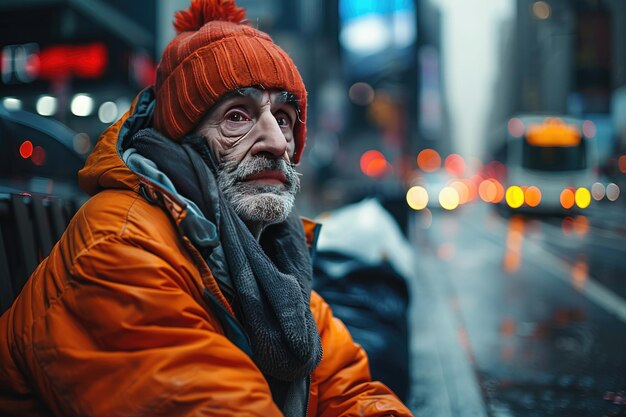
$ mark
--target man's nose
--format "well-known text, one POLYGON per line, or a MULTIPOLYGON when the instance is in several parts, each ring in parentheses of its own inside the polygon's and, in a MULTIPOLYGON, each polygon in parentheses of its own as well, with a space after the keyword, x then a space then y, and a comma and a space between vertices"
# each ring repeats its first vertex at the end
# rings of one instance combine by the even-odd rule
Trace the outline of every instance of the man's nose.
POLYGON ((251 150, 253 156, 265 153, 277 158, 283 156, 287 150, 287 140, 276 119, 272 113, 267 111, 260 115, 255 127, 255 142, 252 147, 251 150))

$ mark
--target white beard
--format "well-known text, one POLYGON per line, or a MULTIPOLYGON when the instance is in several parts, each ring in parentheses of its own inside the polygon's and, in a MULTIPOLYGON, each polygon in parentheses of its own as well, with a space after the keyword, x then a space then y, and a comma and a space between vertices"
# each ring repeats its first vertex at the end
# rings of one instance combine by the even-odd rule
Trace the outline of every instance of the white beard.
POLYGON ((235 212, 246 224, 261 227, 285 221, 293 208, 296 194, 300 184, 298 175, 291 165, 287 164, 284 160, 276 160, 263 157, 256 157, 247 161, 243 161, 237 165, 230 163, 223 164, 219 169, 218 178, 218 184, 224 195, 231 204, 235 212), (242 179, 248 176, 267 169, 279 169, 285 174, 287 181, 285 185, 266 185, 260 186, 244 182, 242 179))

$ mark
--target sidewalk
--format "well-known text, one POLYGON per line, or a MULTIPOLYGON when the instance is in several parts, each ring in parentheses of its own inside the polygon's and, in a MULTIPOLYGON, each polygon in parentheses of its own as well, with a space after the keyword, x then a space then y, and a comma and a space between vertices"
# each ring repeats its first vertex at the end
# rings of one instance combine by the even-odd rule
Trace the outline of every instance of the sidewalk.
MULTIPOLYGON (((415 261, 414 276, 410 281, 411 303, 410 307, 412 390, 407 404, 416 417, 486 417, 487 413, 478 382, 472 366, 472 355, 462 326, 451 302, 453 295, 446 279, 438 268, 434 256, 418 256, 413 257, 415 261)), ((425 250, 412 238, 413 247, 415 251, 425 250)))

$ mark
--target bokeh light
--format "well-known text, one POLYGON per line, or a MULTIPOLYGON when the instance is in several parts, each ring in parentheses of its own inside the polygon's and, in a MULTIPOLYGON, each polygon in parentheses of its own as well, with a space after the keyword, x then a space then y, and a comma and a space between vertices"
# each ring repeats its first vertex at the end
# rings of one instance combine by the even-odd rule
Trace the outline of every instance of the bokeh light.
POLYGON ((522 120, 518 118, 511 118, 508 122, 507 126, 508 130, 511 135, 512 136, 517 138, 521 137, 524 133, 525 128, 524 124, 522 120))
POLYGON ((456 190, 458 194, 459 198, 459 203, 460 205, 465 204, 469 201, 470 201, 470 190, 468 186, 465 182, 459 180, 455 180, 450 183, 450 186, 456 190))
POLYGON ((500 203, 505 197, 505 190, 503 184, 496 180, 494 180, 494 183, 496 187, 496 195, 495 200, 492 201, 495 203, 500 203))
POLYGON ((363 82, 355 82, 349 89, 349 96, 352 102, 357 105, 362 106, 366 106, 370 104, 374 101, 375 95, 374 90, 370 84, 363 82))
POLYGON ((620 193, 620 189, 618 185, 614 183, 609 183, 606 188, 606 196, 609 201, 616 201, 619 197, 620 193))
POLYGON ((585 120, 583 123, 582 129, 583 133, 587 138, 591 138, 595 137, 596 133, 596 126, 594 122, 590 120, 585 120))
POLYGON ((21 100, 14 97, 7 97, 3 98, 2 103, 7 110, 20 110, 22 107, 22 102, 21 100))
POLYGON ((450 186, 446 186, 440 191, 439 196, 439 202, 442 208, 449 210, 453 210, 458 207, 460 199, 457 190, 450 186))
POLYGON ((425 149, 418 153, 417 160, 417 164, 420 169, 425 172, 431 172, 435 171, 440 168, 441 164, 441 158, 438 152, 433 149, 425 149))
POLYGON ((46 160, 46 153, 43 147, 39 146, 35 146, 33 149, 31 158, 32 162, 37 166, 40 166, 44 164, 46 160))
POLYGON ((445 158, 444 164, 445 168, 449 175, 453 176, 460 177, 464 174, 466 167, 465 161, 460 155, 456 154, 452 154, 445 158))
POLYGON ((389 165, 382 153, 376 150, 368 150, 361 155, 360 162, 360 167, 363 173, 368 176, 373 177, 379 177, 383 175, 388 169, 389 165))
POLYGON ((408 204, 412 209, 417 210, 421 210, 427 207, 429 199, 428 194, 425 188, 420 186, 413 186, 407 191, 406 198, 408 204))
POLYGON ((43 116, 51 116, 55 114, 57 110, 57 100, 55 97, 48 95, 43 95, 38 98, 36 105, 36 109, 37 113, 43 116))
POLYGON ((495 201, 497 193, 497 189, 495 184, 495 180, 491 179, 484 179, 479 185, 478 192, 481 199, 485 202, 491 203, 495 201))
POLYGON ((551 7, 547 2, 543 1, 535 1, 532 5, 531 9, 534 17, 540 20, 545 20, 549 18, 551 14, 551 7))
POLYGON ((621 155, 618 160, 618 167, 621 173, 626 173, 626 155, 621 155))
POLYGON ((560 202, 563 208, 568 209, 572 208, 574 206, 575 202, 575 193, 573 189, 567 188, 562 191, 560 195, 560 202))
POLYGON ((93 112, 94 102, 93 98, 87 94, 82 93, 74 95, 72 99, 70 105, 71 113, 77 116, 84 117, 89 116, 93 112))
POLYGON ((106 101, 99 106, 98 113, 98 117, 101 122, 105 124, 111 123, 116 120, 118 113, 118 108, 115 102, 110 101, 106 101))
POLYGON ((477 199, 478 197, 478 185, 479 179, 473 178, 475 179, 466 179, 462 180, 466 185, 468 187, 469 193, 468 201, 473 201, 477 199))
POLYGON ((498 180, 500 180, 506 177, 507 171, 506 166, 502 163, 498 161, 491 161, 483 167, 483 176, 486 178, 492 178, 498 180))
POLYGON ((597 182, 592 185, 591 189, 591 193, 593 197, 596 201, 602 200, 604 197, 606 193, 604 185, 601 183, 597 182))
POLYGON ((19 150, 20 156, 25 159, 30 158, 33 152, 33 145, 31 141, 27 140, 21 143, 19 150))
POLYGON ((531 207, 535 207, 539 205, 541 201, 542 197, 541 191, 538 187, 534 186, 530 186, 524 190, 524 200, 527 205, 531 207))
POLYGON ((518 186, 510 186, 506 191, 506 201, 510 208, 517 208, 521 207, 524 203, 524 191, 518 186))
POLYGON ((91 140, 88 134, 84 132, 76 134, 73 138, 73 147, 76 152, 80 154, 86 154, 91 148, 91 140))
POLYGON ((591 195, 588 189, 584 188, 585 187, 581 187, 576 190, 575 195, 575 199, 576 205, 580 208, 587 208, 589 205, 591 201, 591 195))

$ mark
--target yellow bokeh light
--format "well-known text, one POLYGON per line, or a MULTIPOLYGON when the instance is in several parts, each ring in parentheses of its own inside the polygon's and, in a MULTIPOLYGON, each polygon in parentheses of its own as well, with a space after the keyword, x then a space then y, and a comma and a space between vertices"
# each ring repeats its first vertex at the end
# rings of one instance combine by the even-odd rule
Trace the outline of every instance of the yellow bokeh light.
POLYGON ((524 191, 518 186, 512 186, 507 189, 505 197, 508 205, 512 208, 517 208, 521 207, 524 203, 524 191))
POLYGON ((408 204, 412 209, 417 210, 422 210, 427 206, 429 199, 426 189, 420 186, 413 186, 407 191, 406 198, 408 204))
POLYGON ((440 191, 439 196, 439 202, 442 208, 449 210, 453 210, 458 207, 460 201, 460 197, 458 191, 454 188, 450 186, 446 186, 440 191))
POLYGON ((575 195, 575 199, 576 205, 580 208, 587 208, 589 205, 591 201, 591 195, 588 189, 581 187, 576 190, 575 195))

